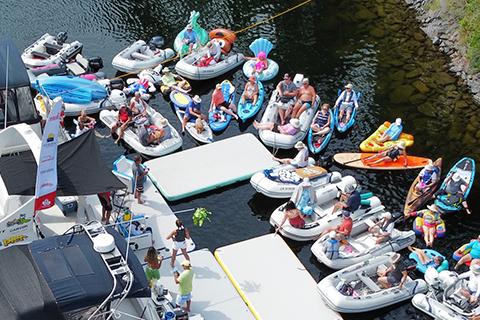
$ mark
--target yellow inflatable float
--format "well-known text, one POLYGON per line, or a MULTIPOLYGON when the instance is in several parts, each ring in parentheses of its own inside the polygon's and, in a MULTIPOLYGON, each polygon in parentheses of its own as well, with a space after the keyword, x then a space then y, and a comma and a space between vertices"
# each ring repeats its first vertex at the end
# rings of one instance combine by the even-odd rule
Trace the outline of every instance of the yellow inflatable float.
POLYGON ((396 144, 400 141, 404 141, 407 147, 412 146, 414 142, 414 138, 411 134, 401 133, 398 139, 394 141, 387 141, 383 143, 378 143, 373 139, 377 139, 390 127, 391 123, 386 120, 376 131, 360 144, 360 149, 364 152, 379 152, 389 148, 396 144))

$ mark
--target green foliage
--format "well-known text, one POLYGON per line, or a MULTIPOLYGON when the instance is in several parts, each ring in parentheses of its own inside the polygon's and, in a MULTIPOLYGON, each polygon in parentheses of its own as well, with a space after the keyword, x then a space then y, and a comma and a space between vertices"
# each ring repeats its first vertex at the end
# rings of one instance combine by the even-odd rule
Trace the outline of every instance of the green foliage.
POLYGON ((211 221, 209 217, 212 213, 205 208, 197 208, 193 214, 192 219, 193 219, 193 223, 195 226, 202 227, 203 224, 205 220, 211 221))
POLYGON ((462 27, 462 31, 468 50, 467 54, 470 61, 471 67, 476 71, 480 71, 480 0, 466 0, 464 15, 460 22, 462 27))

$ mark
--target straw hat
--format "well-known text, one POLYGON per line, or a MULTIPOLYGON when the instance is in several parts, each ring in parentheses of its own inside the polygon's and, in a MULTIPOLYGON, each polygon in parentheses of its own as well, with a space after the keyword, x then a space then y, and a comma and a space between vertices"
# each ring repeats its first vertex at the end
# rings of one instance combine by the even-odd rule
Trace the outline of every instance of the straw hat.
POLYGON ((350 83, 349 82, 346 86, 345 84, 345 88, 348 89, 352 89, 353 87, 354 86, 350 83))
POLYGON ((301 127, 301 123, 300 123, 299 119, 294 118, 289 121, 289 122, 294 128, 299 129, 301 127))
POLYGON ((193 101, 197 103, 201 103, 201 98, 197 95, 195 95, 192 99, 193 101))
POLYGON ((161 120, 160 118, 160 124, 164 127, 168 126, 168 120, 166 118, 162 118, 161 120))
POLYGON ((164 67, 166 68, 163 68, 162 73, 166 73, 170 72, 170 69, 168 67, 164 67))
POLYGON ((299 141, 293 146, 297 149, 302 149, 306 147, 305 144, 301 141, 299 141))
POLYGON ((220 84, 216 84, 216 89, 219 89, 219 91, 222 87, 222 85, 220 84))

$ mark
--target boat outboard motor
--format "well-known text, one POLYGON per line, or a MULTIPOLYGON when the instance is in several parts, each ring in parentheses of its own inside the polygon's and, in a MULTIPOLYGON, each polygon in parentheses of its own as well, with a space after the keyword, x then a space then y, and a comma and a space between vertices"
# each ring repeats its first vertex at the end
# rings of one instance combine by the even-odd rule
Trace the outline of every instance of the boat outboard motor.
POLYGON ((127 103, 127 98, 125 94, 122 90, 114 89, 113 89, 109 97, 109 99, 116 107, 120 107, 122 105, 127 103))
POLYGON ((154 50, 156 49, 160 49, 164 46, 165 42, 165 41, 164 37, 160 36, 154 36, 156 37, 152 37, 148 44, 149 44, 150 49, 154 50))
POLYGON ((55 40, 56 41, 58 45, 63 45, 66 41, 68 37, 67 32, 61 32, 56 35, 55 40))
POLYGON ((104 67, 103 60, 101 57, 97 56, 96 57, 92 57, 88 59, 88 66, 91 72, 95 73, 97 72, 104 67))
POLYGON ((441 283, 442 283, 441 279, 440 279, 438 271, 434 268, 427 268, 427 270, 425 272, 424 278, 427 284, 433 288, 437 290, 438 290, 442 287, 441 283))

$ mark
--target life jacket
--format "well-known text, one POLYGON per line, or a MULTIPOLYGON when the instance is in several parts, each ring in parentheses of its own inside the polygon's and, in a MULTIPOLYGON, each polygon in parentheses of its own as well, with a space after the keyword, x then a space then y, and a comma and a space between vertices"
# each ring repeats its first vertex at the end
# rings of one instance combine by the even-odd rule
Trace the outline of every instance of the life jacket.
POLYGON ((422 177, 422 181, 426 183, 430 181, 434 173, 438 175, 439 169, 436 167, 435 166, 433 170, 426 170, 423 175, 422 177))
POLYGON ((350 95, 347 100, 347 92, 345 91, 343 91, 341 95, 342 95, 342 98, 340 102, 343 103, 349 103, 353 102, 354 95, 356 94, 354 90, 352 90, 350 95))

